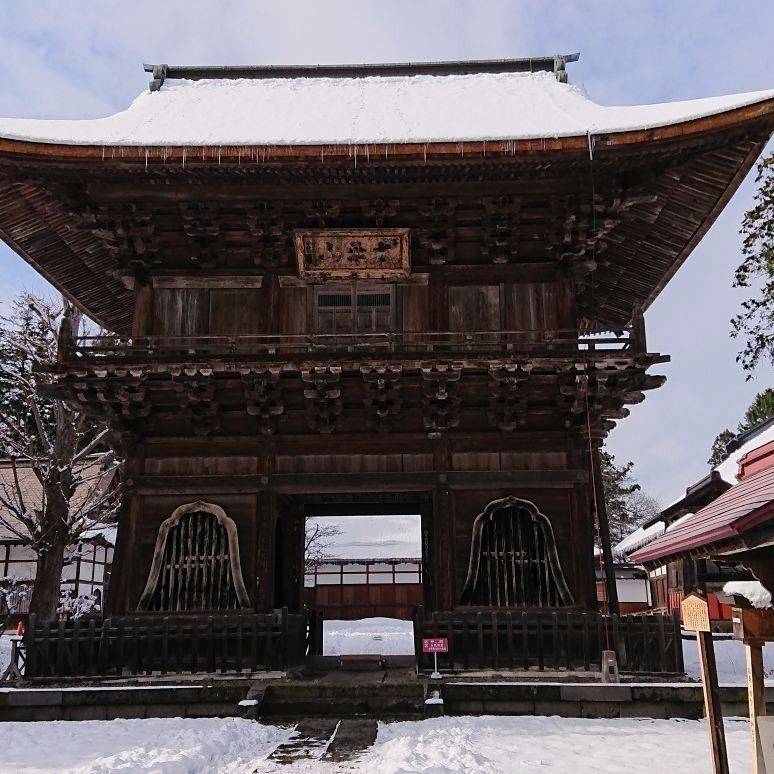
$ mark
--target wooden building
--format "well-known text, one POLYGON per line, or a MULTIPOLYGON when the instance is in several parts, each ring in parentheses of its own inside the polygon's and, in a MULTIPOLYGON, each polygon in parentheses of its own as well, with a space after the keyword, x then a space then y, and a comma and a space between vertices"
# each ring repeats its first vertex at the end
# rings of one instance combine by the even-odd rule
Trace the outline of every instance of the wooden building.
POLYGON ((774 440, 743 455, 739 463, 739 482, 703 508, 688 516, 682 523, 632 554, 630 559, 650 567, 683 558, 710 558, 716 561, 744 567, 770 592, 774 589, 774 440))
POLYGON ((485 611, 597 612, 594 559, 596 451, 611 427, 665 378, 648 370, 669 357, 647 351, 643 314, 713 222, 766 144, 774 124, 774 92, 657 106, 610 108, 597 106, 567 82, 566 56, 543 59, 403 65, 227 68, 152 66, 151 89, 122 114, 89 121, 0 120, 0 237, 116 337, 108 345, 64 336, 62 361, 51 371, 51 390, 107 421, 127 461, 126 504, 120 523, 109 605, 113 615, 302 610, 304 517, 312 513, 421 513, 424 610, 453 616, 485 611))
MULTIPOLYGON (((674 502, 625 539, 616 549, 621 554, 631 556, 657 539, 678 529, 696 513, 717 499, 738 482, 739 462, 774 440, 774 416, 737 435, 727 446, 728 457, 697 482, 686 488, 685 496, 674 502)), ((649 572, 653 609, 667 613, 679 612, 682 600, 692 591, 701 591, 708 601, 710 617, 715 629, 731 630, 732 607, 718 599, 726 582, 752 580, 751 572, 737 562, 704 556, 694 556, 683 554, 659 563, 652 563, 649 572)))

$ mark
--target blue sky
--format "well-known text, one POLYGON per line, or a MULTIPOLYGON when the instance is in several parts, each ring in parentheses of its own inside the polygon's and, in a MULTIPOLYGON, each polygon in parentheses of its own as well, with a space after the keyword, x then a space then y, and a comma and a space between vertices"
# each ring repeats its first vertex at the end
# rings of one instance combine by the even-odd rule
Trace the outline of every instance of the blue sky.
MULTIPOLYGON (((671 101, 774 87, 768 52, 774 50, 774 3, 750 1, 590 2, 512 2, 494 0, 461 2, 362 0, 355 2, 201 2, 197 0, 151 2, 0 0, 0 116, 86 118, 109 114, 125 107, 148 84, 142 61, 199 64, 320 63, 514 57, 581 51, 581 61, 569 66, 572 79, 582 82, 592 98, 603 104, 629 104, 671 101)), ((611 435, 608 445, 619 459, 632 459, 644 488, 666 504, 704 474, 712 439, 725 426, 735 427, 755 393, 774 382, 772 368, 762 367, 750 383, 735 363, 737 344, 728 338, 729 322, 744 295, 731 288, 732 273, 739 260, 739 225, 755 189, 749 178, 694 253, 646 314, 650 350, 672 354, 672 363, 652 370, 668 375, 667 385, 649 395, 611 435)), ((0 306, 21 289, 45 290, 44 282, 5 246, 0 246, 0 306)))

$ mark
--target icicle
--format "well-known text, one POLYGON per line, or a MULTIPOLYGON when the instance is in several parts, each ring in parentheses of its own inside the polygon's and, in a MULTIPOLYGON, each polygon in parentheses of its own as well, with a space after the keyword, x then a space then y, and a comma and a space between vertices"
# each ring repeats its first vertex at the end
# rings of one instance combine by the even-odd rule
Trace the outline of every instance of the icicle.
POLYGON ((103 162, 105 160, 106 148, 103 144, 102 149, 102 158, 103 162))
POLYGON ((593 161, 593 154, 595 143, 595 139, 591 133, 587 130, 587 140, 590 160, 593 161))
POLYGON ((148 166, 148 150, 149 149, 145 148, 145 168, 147 172, 148 166))
POLYGON ((367 162, 370 162, 370 148, 368 144, 366 146, 366 156, 367 162))
POLYGON ((353 149, 354 153, 353 152, 354 158, 354 168, 357 169, 357 151, 358 147, 356 144, 353 149))
POLYGON ((187 149, 183 147, 182 152, 182 168, 185 169, 186 157, 186 153, 187 149))
POLYGON ((423 151, 424 161, 426 164, 427 160, 427 143, 424 143, 423 146, 423 151))
POLYGON ((222 164, 221 163, 221 146, 218 146, 217 153, 217 157, 218 165, 222 164))

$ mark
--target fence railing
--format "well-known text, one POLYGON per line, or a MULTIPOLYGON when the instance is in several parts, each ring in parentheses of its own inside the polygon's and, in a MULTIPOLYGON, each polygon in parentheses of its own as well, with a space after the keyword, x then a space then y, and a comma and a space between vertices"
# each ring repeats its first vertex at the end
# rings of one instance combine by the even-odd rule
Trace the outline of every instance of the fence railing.
POLYGON ((31 614, 25 638, 27 678, 233 672, 283 670, 303 662, 306 649, 307 626, 304 615, 293 615, 284 610, 279 614, 155 617, 122 617, 78 619, 65 621, 38 620, 31 614))
POLYGON ((438 655, 439 668, 455 670, 480 669, 524 669, 575 671, 599 671, 602 650, 616 650, 620 670, 647 673, 683 673, 683 664, 680 625, 678 617, 648 614, 628 616, 604 616, 596 612, 548 611, 436 612, 427 620, 422 607, 418 607, 414 616, 415 649, 418 667, 425 671, 433 667, 433 655, 422 653, 422 639, 427 638, 448 638, 450 652, 438 655))
POLYGON ((588 354, 628 351, 638 353, 644 350, 638 337, 579 337, 575 329, 548 330, 408 332, 348 334, 299 334, 211 335, 201 336, 81 337, 61 343, 60 362, 69 363, 85 362, 104 363, 117 360, 124 362, 140 362, 151 357, 156 361, 189 360, 193 357, 280 357, 321 354, 376 353, 412 356, 455 354, 561 356, 571 353, 588 354))

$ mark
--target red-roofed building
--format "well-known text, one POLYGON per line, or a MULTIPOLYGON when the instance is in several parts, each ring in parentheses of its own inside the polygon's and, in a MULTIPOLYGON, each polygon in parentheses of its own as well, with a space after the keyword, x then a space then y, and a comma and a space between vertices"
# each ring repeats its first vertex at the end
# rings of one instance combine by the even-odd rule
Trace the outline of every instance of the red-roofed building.
POLYGON ((663 534, 629 554, 630 560, 644 565, 651 570, 682 559, 708 558, 745 566, 769 590, 774 589, 774 441, 770 441, 744 454, 739 460, 738 484, 734 486, 663 534))

